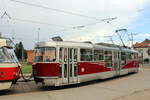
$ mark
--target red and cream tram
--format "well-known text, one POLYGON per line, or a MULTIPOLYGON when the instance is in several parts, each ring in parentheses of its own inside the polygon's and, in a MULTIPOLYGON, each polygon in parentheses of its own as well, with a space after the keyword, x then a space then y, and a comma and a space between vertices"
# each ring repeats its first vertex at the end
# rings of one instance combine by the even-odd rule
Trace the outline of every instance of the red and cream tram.
POLYGON ((11 40, 9 39, 4 38, 0 38, 0 90, 9 89, 11 87, 12 83, 16 81, 19 77, 19 72, 20 70, 17 58, 16 57, 12 46, 11 45, 11 40))
POLYGON ((54 41, 53 41, 48 41, 50 42, 40 42, 36 44, 35 51, 35 57, 33 67, 33 73, 34 79, 36 83, 41 82, 45 85, 48 86, 58 86, 71 84, 75 84, 92 80, 99 79, 103 79, 121 75, 123 75, 134 72, 138 72, 137 52, 137 51, 130 49, 122 47, 116 46, 109 46, 98 44, 85 43, 77 42, 54 41))

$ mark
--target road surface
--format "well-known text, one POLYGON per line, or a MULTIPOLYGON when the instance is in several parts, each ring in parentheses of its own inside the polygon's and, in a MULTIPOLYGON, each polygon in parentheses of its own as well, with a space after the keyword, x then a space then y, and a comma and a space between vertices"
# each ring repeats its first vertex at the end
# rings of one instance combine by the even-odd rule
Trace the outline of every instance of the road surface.
POLYGON ((135 74, 132 74, 124 76, 111 79, 103 80, 99 80, 83 83, 79 85, 74 85, 62 87, 54 88, 56 87, 47 87, 43 88, 41 84, 37 85, 32 81, 26 83, 24 82, 18 82, 18 84, 17 85, 13 85, 10 90, 4 91, 0 91, 0 100, 150 100, 150 68, 146 67, 145 68, 141 68, 139 73, 135 74))

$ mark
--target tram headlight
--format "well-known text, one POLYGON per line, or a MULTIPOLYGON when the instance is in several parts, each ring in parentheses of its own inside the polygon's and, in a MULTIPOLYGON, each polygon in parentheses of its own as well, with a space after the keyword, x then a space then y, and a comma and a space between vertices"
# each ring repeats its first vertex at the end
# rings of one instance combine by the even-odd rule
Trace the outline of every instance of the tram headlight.
POLYGON ((18 72, 14 72, 13 75, 15 78, 19 76, 18 72))
POLYGON ((4 72, 0 72, 0 77, 3 78, 4 78, 5 74, 4 76, 4 72))

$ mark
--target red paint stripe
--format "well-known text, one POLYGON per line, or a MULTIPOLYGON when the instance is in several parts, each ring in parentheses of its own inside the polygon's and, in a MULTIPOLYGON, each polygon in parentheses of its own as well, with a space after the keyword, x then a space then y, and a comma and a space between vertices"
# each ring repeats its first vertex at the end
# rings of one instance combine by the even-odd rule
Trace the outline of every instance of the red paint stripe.
POLYGON ((123 69, 134 68, 136 68, 138 64, 138 62, 137 61, 131 61, 129 62, 125 65, 121 68, 123 69))
POLYGON ((105 67, 104 65, 100 65, 102 64, 98 62, 79 62, 78 65, 78 75, 90 74, 95 73, 104 72, 111 71, 111 68, 105 67))
POLYGON ((19 78, 19 67, 9 68, 4 68, 0 67, 0 81, 9 80, 13 80, 19 78))

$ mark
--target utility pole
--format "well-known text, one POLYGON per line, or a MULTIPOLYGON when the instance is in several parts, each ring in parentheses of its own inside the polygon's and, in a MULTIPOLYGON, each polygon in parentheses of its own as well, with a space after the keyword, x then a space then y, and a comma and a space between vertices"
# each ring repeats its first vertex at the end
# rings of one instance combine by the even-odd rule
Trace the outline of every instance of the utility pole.
POLYGON ((131 42, 131 46, 133 49, 134 40, 134 36, 138 34, 136 33, 131 33, 130 36, 131 34, 131 39, 130 37, 131 42))
POLYGON ((38 28, 38 43, 40 40, 40 28, 38 28))
POLYGON ((133 49, 133 33, 131 33, 131 46, 133 49))

